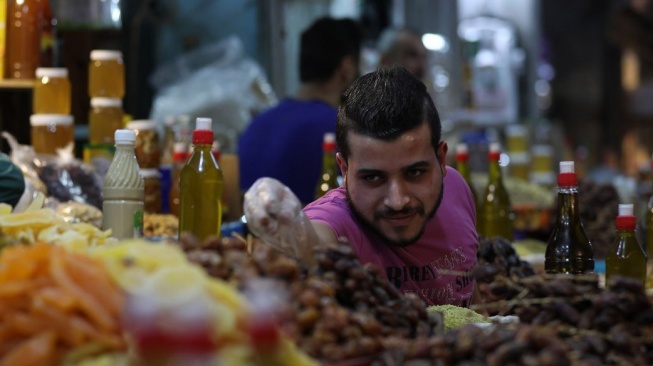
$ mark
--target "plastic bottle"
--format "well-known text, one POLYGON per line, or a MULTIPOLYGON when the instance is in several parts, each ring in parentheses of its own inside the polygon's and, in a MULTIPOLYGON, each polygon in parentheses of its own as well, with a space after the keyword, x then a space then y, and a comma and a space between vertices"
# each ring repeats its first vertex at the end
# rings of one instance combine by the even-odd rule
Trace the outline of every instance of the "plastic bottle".
POLYGON ((634 208, 633 204, 619 204, 619 213, 615 221, 617 236, 608 253, 606 260, 606 283, 609 283, 611 277, 615 275, 627 276, 639 280, 644 286, 646 278, 646 274, 647 256, 637 239, 635 231, 636 227, 636 218, 634 215, 634 208))
POLYGON ((455 157, 457 170, 465 180, 469 186, 473 196, 475 205, 478 205, 478 198, 471 179, 471 170, 469 164, 469 155, 468 148, 467 144, 463 143, 459 143, 456 147, 455 157))
POLYGON ((509 196, 503 182, 501 166, 499 165, 500 153, 500 148, 498 143, 491 143, 489 147, 488 159, 489 163, 488 182, 483 195, 480 199, 479 208, 477 218, 477 230, 480 237, 488 237, 500 236, 512 241, 514 237, 514 216, 509 196))
POLYGON ((68 76, 68 70, 65 68, 44 68, 40 67, 36 69, 36 81, 33 92, 33 114, 70 114, 71 108, 71 85, 68 76))
POLYGON ((326 194, 330 190, 339 186, 337 179, 338 169, 336 162, 336 148, 335 133, 325 133, 323 139, 323 153, 322 172, 316 188, 315 199, 319 198, 326 194))
POLYGON ((8 79, 34 79, 35 75, 35 71, 39 63, 40 43, 40 22, 41 2, 38 0, 8 0, 7 5, 6 37, 5 54, 4 77, 8 79))
POLYGON ((123 127, 123 117, 122 100, 118 98, 102 98, 99 97, 90 99, 91 108, 89 112, 89 142, 92 144, 113 144, 115 131, 123 127))
POLYGON ((89 80, 88 91, 91 98, 95 97, 116 98, 123 98, 125 91, 125 74, 121 51, 107 50, 94 50, 90 52, 89 75, 89 80))
POLYGON ((104 199, 103 206, 103 230, 111 229, 113 237, 120 239, 141 237, 143 232, 144 188, 144 181, 140 173, 134 149, 136 136, 133 130, 120 129, 116 131, 114 137, 116 149, 114 157, 105 177, 103 192, 104 199))
POLYGON ((180 175, 180 213, 179 234, 187 232, 195 236, 199 240, 203 242, 208 236, 220 236, 222 216, 222 205, 223 175, 212 153, 213 135, 211 118, 197 118, 196 125, 192 138, 194 148, 190 157, 182 169, 180 175))
POLYGON ((558 206, 555 225, 548 241, 545 256, 545 272, 550 273, 582 274, 594 271, 594 259, 593 248, 581 222, 579 205, 578 188, 578 179, 574 169, 574 161, 561 161, 560 166, 560 171, 558 175, 558 206))

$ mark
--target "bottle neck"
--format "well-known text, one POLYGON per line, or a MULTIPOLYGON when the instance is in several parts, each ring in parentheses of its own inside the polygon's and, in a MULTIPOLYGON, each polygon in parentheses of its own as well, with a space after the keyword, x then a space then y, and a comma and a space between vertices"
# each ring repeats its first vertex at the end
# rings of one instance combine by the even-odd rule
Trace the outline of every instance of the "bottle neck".
POLYGON ((571 220, 571 222, 579 222, 580 220, 579 204, 578 189, 576 186, 571 186, 567 187, 558 187, 558 211, 557 222, 559 223, 571 220))
POLYGON ((502 171, 498 161, 490 160, 489 165, 488 175, 489 183, 495 184, 499 184, 502 183, 502 171))

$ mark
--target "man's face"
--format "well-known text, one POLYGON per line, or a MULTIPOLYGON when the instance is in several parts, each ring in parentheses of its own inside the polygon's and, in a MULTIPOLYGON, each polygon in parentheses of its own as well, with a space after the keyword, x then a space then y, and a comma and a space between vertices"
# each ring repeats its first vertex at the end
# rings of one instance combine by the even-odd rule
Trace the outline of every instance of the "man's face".
POLYGON ((405 34, 400 38, 399 63, 419 79, 422 80, 426 77, 427 67, 427 51, 421 40, 417 37, 411 34, 405 34))
POLYGON ((347 162, 338 154, 337 159, 344 178, 344 182, 352 209, 361 222, 370 228, 392 245, 401 246, 412 244, 422 235, 426 223, 435 213, 441 199, 447 147, 446 143, 441 142, 436 155, 430 141, 431 135, 429 125, 424 123, 418 127, 405 133, 393 141, 385 141, 354 133, 348 134, 349 157, 347 162))

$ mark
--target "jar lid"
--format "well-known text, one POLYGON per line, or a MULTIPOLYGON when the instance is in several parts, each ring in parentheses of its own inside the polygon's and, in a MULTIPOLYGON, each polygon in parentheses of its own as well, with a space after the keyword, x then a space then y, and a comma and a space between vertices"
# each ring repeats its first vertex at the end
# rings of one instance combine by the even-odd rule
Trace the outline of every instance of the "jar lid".
POLYGON ((511 164, 520 165, 526 165, 530 163, 530 157, 528 153, 510 153, 508 154, 510 161, 511 164))
POLYGON ((152 130, 156 129, 156 121, 152 120, 133 120, 128 123, 126 127, 129 129, 136 130, 152 130))
POLYGON ((39 67, 38 69, 37 67, 35 74, 37 78, 48 77, 52 77, 67 78, 68 76, 68 69, 66 68, 49 68, 39 67))
POLYGON ((93 60, 114 60, 121 59, 122 57, 122 53, 121 51, 111 50, 92 50, 90 53, 90 59, 93 60))
POLYGON ((30 116, 30 125, 33 126, 61 125, 65 126, 66 125, 72 125, 74 120, 72 115, 52 114, 36 114, 30 116))
POLYGON ((122 99, 118 98, 111 98, 97 97, 93 97, 95 98, 91 98, 90 103, 93 108, 102 107, 113 107, 118 108, 122 107, 122 99))
POLYGON ((115 131, 114 135, 114 139, 116 144, 132 144, 135 142, 136 136, 134 131, 133 130, 125 129, 119 129, 115 131))
POLYGON ((548 145, 533 145, 531 151, 533 156, 552 156, 553 154, 553 150, 552 146, 548 145))
POLYGON ((160 173, 158 169, 140 169, 140 173, 141 175, 144 179, 153 178, 158 178, 160 177, 160 173))
POLYGON ((517 136, 521 136, 525 137, 528 133, 528 131, 525 125, 521 124, 512 124, 507 126, 505 132, 507 136, 513 137, 517 136))

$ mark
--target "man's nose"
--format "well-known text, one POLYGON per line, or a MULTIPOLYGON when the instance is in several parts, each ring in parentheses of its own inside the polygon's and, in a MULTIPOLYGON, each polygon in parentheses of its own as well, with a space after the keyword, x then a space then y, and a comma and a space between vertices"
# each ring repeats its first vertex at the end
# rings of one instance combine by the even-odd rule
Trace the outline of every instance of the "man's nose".
POLYGON ((409 203, 410 199, 407 189, 406 185, 402 182, 398 181, 393 181, 389 183, 387 195, 384 200, 384 204, 388 207, 392 209, 397 211, 402 209, 409 203))

